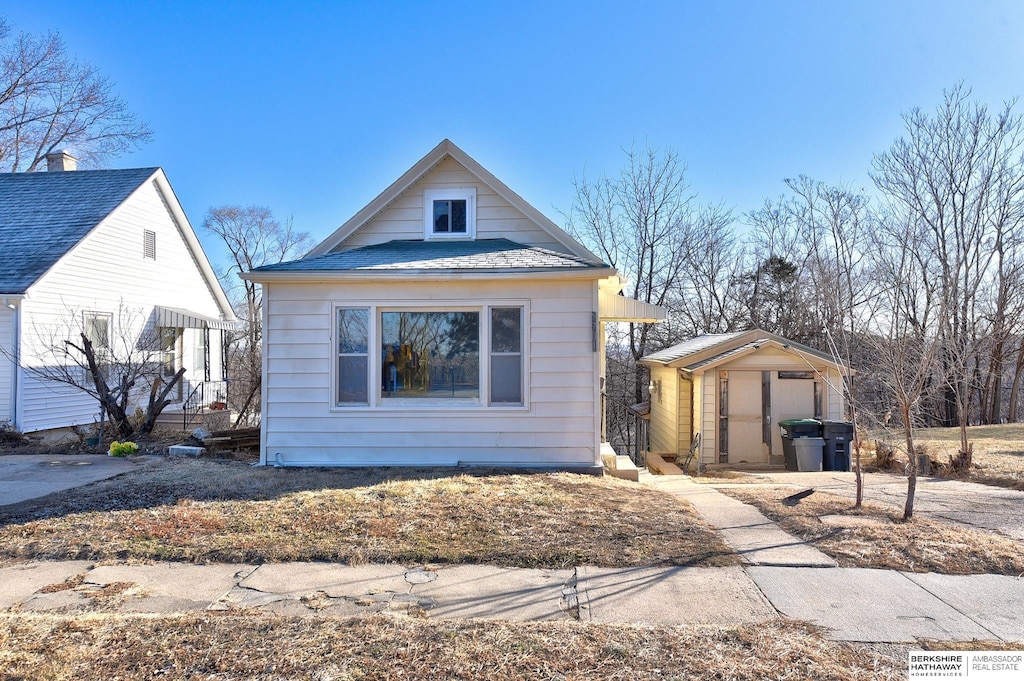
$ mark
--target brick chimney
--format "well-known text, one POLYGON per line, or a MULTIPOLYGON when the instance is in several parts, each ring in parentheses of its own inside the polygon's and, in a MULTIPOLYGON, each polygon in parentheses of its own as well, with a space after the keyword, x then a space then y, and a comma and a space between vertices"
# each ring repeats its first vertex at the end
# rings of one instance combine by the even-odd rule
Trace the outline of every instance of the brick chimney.
POLYGON ((69 154, 66 150, 62 150, 46 154, 47 166, 47 172, 52 172, 75 171, 77 168, 77 159, 69 154))

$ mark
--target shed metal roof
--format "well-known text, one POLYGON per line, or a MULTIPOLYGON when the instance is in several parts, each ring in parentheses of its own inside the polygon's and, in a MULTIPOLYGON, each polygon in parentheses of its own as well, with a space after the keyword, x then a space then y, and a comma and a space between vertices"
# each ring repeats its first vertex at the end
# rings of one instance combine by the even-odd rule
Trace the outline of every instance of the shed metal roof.
POLYGON ((725 342, 743 335, 748 332, 736 332, 720 334, 706 334, 692 338, 663 350, 647 355, 644 359, 667 364, 688 356, 711 348, 725 342))
POLYGON ((62 257, 141 185, 156 172, 157 168, 25 173, 0 173, 0 250, 4 264, 0 271, 0 294, 23 294, 62 257))

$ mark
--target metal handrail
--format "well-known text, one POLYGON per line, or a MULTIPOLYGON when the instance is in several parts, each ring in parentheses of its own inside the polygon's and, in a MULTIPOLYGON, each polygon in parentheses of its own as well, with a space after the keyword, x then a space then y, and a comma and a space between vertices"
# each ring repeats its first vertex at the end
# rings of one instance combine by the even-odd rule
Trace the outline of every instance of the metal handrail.
POLYGON ((215 397, 226 403, 227 399, 227 381, 199 381, 189 394, 188 398, 182 403, 183 423, 183 429, 187 430, 189 426, 199 414, 203 413, 209 402, 215 397), (209 391, 209 399, 206 397, 209 391))

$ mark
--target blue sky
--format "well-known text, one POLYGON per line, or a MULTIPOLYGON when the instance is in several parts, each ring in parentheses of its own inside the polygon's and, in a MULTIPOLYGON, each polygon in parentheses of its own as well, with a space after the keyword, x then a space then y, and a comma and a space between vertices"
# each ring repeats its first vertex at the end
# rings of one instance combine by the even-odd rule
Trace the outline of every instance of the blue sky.
MULTIPOLYGON (((328 235, 442 139, 448 137, 557 223, 572 203, 572 174, 617 173, 631 141, 676 149, 687 164, 691 187, 702 201, 726 204, 742 214, 783 191, 782 179, 800 174, 866 188, 872 155, 884 151, 902 131, 901 114, 916 106, 933 109, 945 89, 962 80, 973 88, 975 98, 995 106, 1024 92, 1024 2, 860 1, 852 2, 391 2, 110 2, 33 0, 0 8, 17 31, 60 31, 73 54, 98 66, 155 134, 154 143, 114 162, 114 167, 163 166, 196 229, 211 206, 263 204, 319 239, 328 235)), ((215 260, 219 250, 202 235, 215 260)))

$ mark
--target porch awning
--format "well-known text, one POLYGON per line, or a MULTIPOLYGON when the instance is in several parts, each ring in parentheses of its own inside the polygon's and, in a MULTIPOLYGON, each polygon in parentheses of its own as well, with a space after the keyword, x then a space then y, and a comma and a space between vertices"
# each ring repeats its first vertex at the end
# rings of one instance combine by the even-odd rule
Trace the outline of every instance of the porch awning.
POLYGON ((619 295, 611 295, 605 294, 599 296, 599 317, 601 321, 628 322, 659 322, 667 319, 667 312, 665 308, 619 295))
POLYGON ((204 328, 230 330, 236 329, 235 322, 221 320, 206 316, 190 311, 176 308, 156 306, 158 326, 164 327, 187 328, 204 328))

